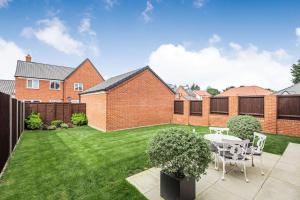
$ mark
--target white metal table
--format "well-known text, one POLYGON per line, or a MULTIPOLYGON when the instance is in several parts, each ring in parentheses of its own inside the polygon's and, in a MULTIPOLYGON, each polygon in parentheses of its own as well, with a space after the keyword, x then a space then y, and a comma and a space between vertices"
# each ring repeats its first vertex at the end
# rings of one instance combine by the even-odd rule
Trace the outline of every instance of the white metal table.
POLYGON ((241 141, 241 139, 235 136, 230 135, 218 134, 205 134, 204 136, 204 140, 205 139, 211 142, 222 143, 222 141, 223 139, 237 141, 241 141))

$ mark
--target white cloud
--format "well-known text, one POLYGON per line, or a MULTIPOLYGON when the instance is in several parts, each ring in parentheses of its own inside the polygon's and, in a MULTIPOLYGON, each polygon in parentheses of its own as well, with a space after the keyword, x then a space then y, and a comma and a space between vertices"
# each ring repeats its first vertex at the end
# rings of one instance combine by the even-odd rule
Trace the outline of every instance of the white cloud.
POLYGON ((69 34, 67 29, 66 27, 60 19, 56 17, 55 17, 51 19, 46 19, 38 21, 39 28, 38 29, 34 29, 30 27, 28 27, 24 28, 21 34, 22 36, 29 37, 32 35, 36 37, 39 40, 45 43, 50 46, 51 46, 60 51, 67 54, 79 55, 79 56, 83 55, 84 49, 84 44, 81 42, 75 39, 69 34))
POLYGON ((214 44, 220 42, 221 41, 221 37, 219 35, 215 34, 214 33, 210 39, 209 37, 209 42, 210 44, 214 44))
POLYGON ((103 0, 104 4, 105 4, 105 8, 109 10, 110 8, 111 10, 114 6, 118 4, 118 1, 116 0, 103 0))
POLYGON ((298 27, 295 29, 295 33, 299 43, 300 41, 300 27, 298 27))
POLYGON ((242 49, 241 45, 237 44, 239 43, 230 42, 229 45, 232 49, 237 50, 237 51, 242 49))
POLYGON ((203 6, 205 2, 205 0, 194 0, 193 3, 196 8, 200 8, 203 7, 203 6))
POLYGON ((80 23, 79 28, 78 26, 78 31, 81 33, 88 33, 90 35, 95 36, 96 34, 96 32, 91 29, 91 22, 90 18, 83 18, 80 23))
POLYGON ((209 86, 215 87, 222 89, 232 85, 238 86, 243 85, 257 85, 268 88, 277 89, 281 89, 291 84, 290 81, 290 71, 289 66, 279 62, 273 55, 273 52, 265 51, 260 51, 253 45, 238 51, 229 52, 234 54, 227 55, 221 48, 212 47, 212 46, 195 51, 190 51, 186 49, 181 45, 163 44, 150 54, 149 64, 167 83, 184 84, 195 82, 199 83, 202 88, 209 86))
POLYGON ((288 58, 289 56, 289 54, 283 49, 279 49, 277 50, 273 53, 275 57, 280 58, 278 59, 288 58))
POLYGON ((13 1, 11 0, 0 0, 0 8, 3 8, 8 6, 9 2, 13 1))
POLYGON ((142 13, 143 18, 145 22, 146 23, 150 22, 152 20, 150 16, 150 15, 152 12, 154 8, 150 0, 147 0, 146 4, 146 8, 145 9, 142 13))
POLYGON ((14 76, 16 64, 17 60, 24 59, 25 53, 23 49, 17 46, 14 42, 5 40, 0 37, 0 71, 1 71, 0 75, 0 79, 10 79, 10 80, 14 79, 14 76))

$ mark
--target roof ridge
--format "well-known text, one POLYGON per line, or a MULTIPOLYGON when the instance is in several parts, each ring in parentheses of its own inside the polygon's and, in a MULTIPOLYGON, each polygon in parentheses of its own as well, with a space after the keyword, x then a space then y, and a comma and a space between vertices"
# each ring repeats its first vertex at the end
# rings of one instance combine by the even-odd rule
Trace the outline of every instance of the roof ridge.
POLYGON ((58 67, 62 67, 71 69, 75 69, 77 68, 64 66, 62 65, 50 64, 38 62, 34 62, 30 61, 31 62, 21 60, 17 60, 17 62, 23 62, 27 63, 40 64, 54 66, 58 67))

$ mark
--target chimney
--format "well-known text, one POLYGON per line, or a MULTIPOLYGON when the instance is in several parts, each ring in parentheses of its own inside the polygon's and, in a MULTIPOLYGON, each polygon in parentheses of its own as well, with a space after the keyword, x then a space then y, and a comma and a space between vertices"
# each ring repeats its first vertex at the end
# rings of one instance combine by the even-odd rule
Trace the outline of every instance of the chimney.
POLYGON ((32 58, 28 53, 25 58, 26 62, 31 62, 32 58))

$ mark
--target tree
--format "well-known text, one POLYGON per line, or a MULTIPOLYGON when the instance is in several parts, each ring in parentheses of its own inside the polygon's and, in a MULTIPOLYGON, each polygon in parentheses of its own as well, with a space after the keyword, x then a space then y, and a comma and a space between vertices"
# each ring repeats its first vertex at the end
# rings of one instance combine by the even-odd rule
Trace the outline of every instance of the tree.
POLYGON ((193 91, 196 90, 200 90, 200 86, 194 83, 193 83, 191 87, 192 92, 193 91))
POLYGON ((292 77, 293 77, 292 82, 295 84, 300 82, 300 61, 299 59, 297 64, 293 64, 292 67, 291 71, 292 77))
POLYGON ((224 92, 230 89, 235 88, 234 86, 230 86, 228 87, 223 90, 224 92))
POLYGON ((211 87, 208 87, 207 90, 207 92, 213 96, 215 96, 219 94, 220 94, 219 90, 211 87))

